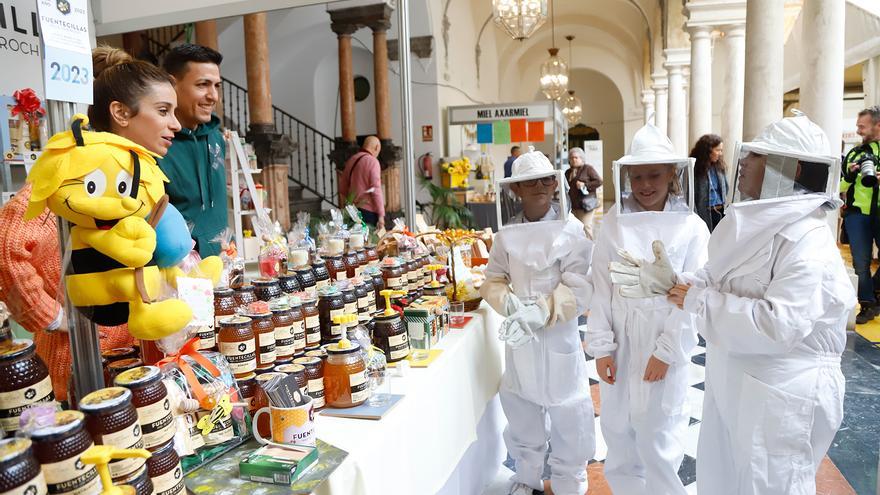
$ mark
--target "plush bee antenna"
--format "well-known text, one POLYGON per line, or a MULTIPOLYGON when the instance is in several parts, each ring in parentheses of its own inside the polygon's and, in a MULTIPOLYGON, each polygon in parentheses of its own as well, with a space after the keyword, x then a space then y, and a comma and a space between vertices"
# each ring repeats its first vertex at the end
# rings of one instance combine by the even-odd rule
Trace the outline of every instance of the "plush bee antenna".
POLYGON ((138 154, 132 150, 129 150, 133 163, 133 171, 132 186, 130 192, 130 197, 136 199, 138 194, 139 184, 140 180, 141 170, 138 154))
POLYGON ((82 124, 83 120, 78 118, 73 121, 71 125, 71 130, 75 140, 77 146, 81 147, 85 145, 82 133, 82 124))

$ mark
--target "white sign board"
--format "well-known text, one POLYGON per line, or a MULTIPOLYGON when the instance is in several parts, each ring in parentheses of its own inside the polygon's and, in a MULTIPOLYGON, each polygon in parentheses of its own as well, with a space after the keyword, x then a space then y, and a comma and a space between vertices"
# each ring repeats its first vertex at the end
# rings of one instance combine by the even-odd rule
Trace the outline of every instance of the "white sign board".
POLYGON ((553 120, 553 102, 531 102, 529 103, 518 103, 498 105, 485 105, 454 107, 449 107, 449 125, 456 125, 480 122, 489 122, 503 120, 523 119, 530 120, 553 120))
POLYGON ((93 103, 91 50, 89 35, 88 0, 37 0, 44 52, 44 80, 47 99, 88 104, 93 103))
POLYGON ((0 80, 0 94, 11 96, 17 90, 28 88, 33 89, 39 97, 43 98, 42 68, 40 38, 40 30, 35 0, 7 0, 0 3, 0 67, 5 68, 4 75, 0 80))
POLYGON ((583 147, 586 157, 586 163, 592 165, 601 178, 603 175, 603 143, 599 140, 594 141, 584 141, 583 147))

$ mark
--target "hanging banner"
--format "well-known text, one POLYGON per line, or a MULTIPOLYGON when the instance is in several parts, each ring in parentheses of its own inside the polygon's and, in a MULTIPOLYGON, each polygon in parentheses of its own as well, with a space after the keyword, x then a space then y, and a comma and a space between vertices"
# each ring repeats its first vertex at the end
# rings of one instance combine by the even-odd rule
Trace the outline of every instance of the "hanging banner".
POLYGON ((493 144, 506 144, 510 143, 510 126, 508 121, 493 121, 493 144))
POLYGON ((528 141, 527 125, 527 121, 524 119, 515 119, 510 121, 510 140, 513 142, 524 142, 528 141))
POLYGON ((450 107, 448 117, 450 125, 456 125, 480 122, 492 122, 502 120, 524 119, 533 120, 552 120, 554 113, 553 102, 547 101, 498 105, 486 105, 472 106, 450 107))
POLYGON ((25 88, 33 88, 40 98, 43 98, 42 68, 40 38, 40 31, 35 0, 7 0, 0 3, 0 66, 6 69, 4 77, 0 78, 0 95, 6 95, 10 96, 17 90, 25 88))
POLYGON ((37 0, 44 55, 44 73, 45 95, 47 99, 78 103, 91 104, 93 95, 91 49, 89 38, 88 0, 37 0))

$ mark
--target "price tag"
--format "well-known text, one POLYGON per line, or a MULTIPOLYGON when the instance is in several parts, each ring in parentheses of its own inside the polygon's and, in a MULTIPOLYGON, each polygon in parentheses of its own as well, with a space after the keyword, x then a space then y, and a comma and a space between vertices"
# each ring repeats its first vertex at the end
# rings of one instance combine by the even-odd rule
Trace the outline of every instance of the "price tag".
POLYGON ((93 78, 92 71, 91 48, 89 40, 87 0, 37 0, 44 50, 43 75, 47 99, 88 104, 92 103, 93 93, 92 86, 93 78))

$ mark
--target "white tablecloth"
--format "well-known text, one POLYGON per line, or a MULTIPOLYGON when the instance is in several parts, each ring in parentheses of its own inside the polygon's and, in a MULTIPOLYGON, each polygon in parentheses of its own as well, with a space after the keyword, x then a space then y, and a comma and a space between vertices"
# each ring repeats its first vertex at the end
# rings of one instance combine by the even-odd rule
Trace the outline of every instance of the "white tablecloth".
MULTIPOLYGON (((500 428, 497 403, 493 404, 484 420, 484 412, 497 393, 503 368, 503 345, 496 339, 500 316, 484 304, 464 329, 450 331, 437 347, 444 350, 441 356, 426 369, 409 369, 406 377, 390 377, 390 393, 406 395, 385 417, 378 421, 325 417, 321 414, 315 419, 318 438, 349 452, 349 457, 315 493, 319 495, 414 495, 429 495, 441 491, 449 480, 453 486, 482 485, 483 479, 467 473, 496 473, 500 459, 496 459, 500 428), (466 465, 457 471, 458 466, 467 451, 466 465), (475 452, 483 454, 489 449, 494 455, 470 455, 475 452), (486 466, 473 465, 477 461, 486 466)), ((473 486, 477 494, 482 486, 473 486)), ((469 489, 458 493, 475 493, 469 489)))

